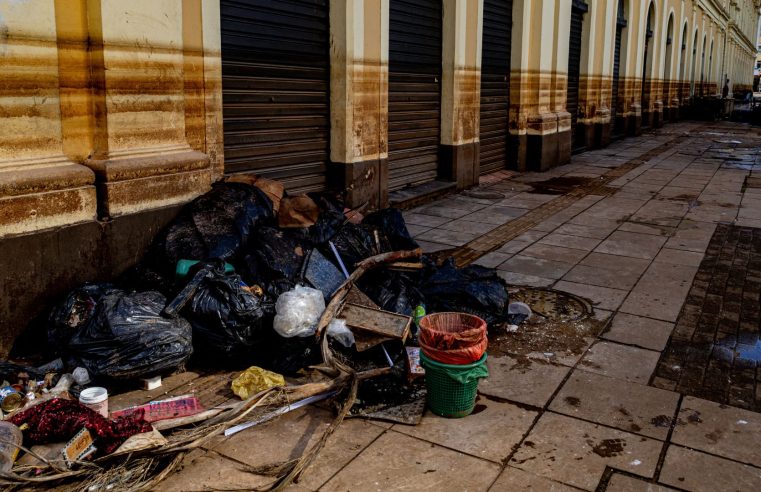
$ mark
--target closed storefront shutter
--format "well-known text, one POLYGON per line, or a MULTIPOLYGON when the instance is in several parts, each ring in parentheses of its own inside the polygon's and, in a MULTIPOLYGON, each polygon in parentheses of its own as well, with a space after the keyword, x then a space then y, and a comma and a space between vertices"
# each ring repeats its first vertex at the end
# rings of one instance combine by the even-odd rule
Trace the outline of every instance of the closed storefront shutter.
POLYGON ((221 0, 222 67, 225 167, 226 173, 251 172, 282 181, 291 192, 324 190, 326 169, 329 158, 329 20, 328 0, 221 0))
POLYGON ((389 190, 394 190, 435 180, 437 175, 440 134, 440 93, 442 37, 441 0, 391 0, 389 23, 389 90, 388 113, 388 144, 389 190))
POLYGON ((483 11, 483 29, 480 108, 480 173, 485 174, 506 168, 506 162, 508 139, 509 93, 512 14, 512 0, 485 0, 483 11))
POLYGON ((621 21, 619 18, 619 23, 617 24, 614 50, 614 57, 612 83, 612 90, 610 107, 611 119, 611 128, 614 135, 620 135, 620 125, 616 125, 616 117, 618 112, 619 98, 620 69, 622 33, 626 20, 622 26, 621 21))
POLYGON ((567 110, 571 115, 572 147, 575 149, 581 147, 577 141, 582 139, 577 138, 577 128, 579 105, 579 93, 581 53, 583 22, 584 15, 588 9, 587 5, 583 1, 577 0, 572 0, 573 4, 572 8, 569 45, 568 75, 567 98, 567 110))

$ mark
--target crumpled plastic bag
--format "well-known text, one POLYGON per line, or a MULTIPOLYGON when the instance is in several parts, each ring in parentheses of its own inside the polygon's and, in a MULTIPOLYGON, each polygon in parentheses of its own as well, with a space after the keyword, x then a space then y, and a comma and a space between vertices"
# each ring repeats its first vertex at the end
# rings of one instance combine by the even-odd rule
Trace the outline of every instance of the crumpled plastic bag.
POLYGON ((278 334, 286 338, 297 337, 306 337, 315 334, 318 321, 326 307, 322 292, 313 288, 301 286, 296 286, 295 288, 282 294, 276 301, 276 315, 274 319, 273 327, 278 334))
POLYGON ((266 370, 256 366, 251 366, 232 381, 231 387, 234 394, 241 398, 242 400, 246 400, 252 396, 262 391, 273 387, 285 385, 284 377, 280 374, 266 370))
POLYGON ((327 328, 327 335, 337 341, 346 348, 349 348, 356 343, 353 332, 347 327, 345 319, 336 318, 330 322, 327 328))

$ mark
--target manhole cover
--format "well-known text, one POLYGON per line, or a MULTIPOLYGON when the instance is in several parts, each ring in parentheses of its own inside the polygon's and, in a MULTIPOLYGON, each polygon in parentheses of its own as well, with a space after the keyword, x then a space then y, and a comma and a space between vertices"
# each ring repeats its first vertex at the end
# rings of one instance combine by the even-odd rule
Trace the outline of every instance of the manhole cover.
POLYGON ((504 194, 495 191, 477 190, 469 190, 462 193, 465 196, 473 198, 482 199, 501 199, 505 198, 504 194))
POLYGON ((533 312, 551 321, 571 321, 580 320, 591 316, 593 310, 591 304, 583 298, 576 296, 572 294, 551 289, 533 288, 523 288, 511 294, 511 301, 517 301, 522 302, 530 306, 533 312))

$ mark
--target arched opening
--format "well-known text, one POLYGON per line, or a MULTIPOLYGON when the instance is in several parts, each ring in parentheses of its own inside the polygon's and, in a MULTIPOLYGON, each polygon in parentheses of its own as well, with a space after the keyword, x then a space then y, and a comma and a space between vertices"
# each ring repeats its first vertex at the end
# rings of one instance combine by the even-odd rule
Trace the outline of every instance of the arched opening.
POLYGON ((622 54, 622 42, 627 24, 627 6, 625 0, 618 0, 614 54, 614 58, 612 80, 610 109, 611 114, 612 136, 615 137, 621 136, 625 131, 624 119, 618 116, 624 112, 623 101, 619 101, 619 95, 621 90, 620 81, 622 54))
POLYGON ((582 0, 572 0, 571 24, 570 29, 569 44, 568 75, 566 109, 571 114, 571 144, 573 150, 578 150, 585 146, 584 135, 577 127, 578 123, 579 109, 580 79, 582 43, 584 16, 588 10, 588 6, 586 2, 582 0))
POLYGON ((698 33, 697 29, 695 29, 692 46, 692 57, 690 83, 690 95, 692 98, 695 94, 696 69, 697 61, 697 55, 698 33))
POLYGON ((669 118, 671 111, 672 91, 674 82, 672 78, 672 62, 673 54, 674 16, 672 12, 669 17, 667 25, 667 31, 665 51, 665 59, 663 73, 663 91, 664 109, 668 114, 664 115, 665 118, 669 118))
POLYGON ((681 42, 681 50, 679 76, 679 101, 683 106, 688 91, 686 83, 687 75, 687 52, 686 50, 687 46, 688 26, 685 21, 682 33, 681 42))
POLYGON ((642 127, 649 127, 651 118, 650 103, 650 97, 652 66, 652 44, 655 16, 655 10, 653 2, 651 2, 648 9, 647 17, 643 35, 644 40, 643 64, 641 96, 642 127))
POLYGON ((715 79, 713 75, 713 59, 714 43, 712 39, 710 46, 709 55, 709 59, 707 71, 707 84, 708 94, 716 94, 716 88, 715 79))
POLYGON ((705 57, 707 36, 704 34, 702 45, 701 56, 700 73, 699 96, 703 97, 704 93, 705 71, 705 57))

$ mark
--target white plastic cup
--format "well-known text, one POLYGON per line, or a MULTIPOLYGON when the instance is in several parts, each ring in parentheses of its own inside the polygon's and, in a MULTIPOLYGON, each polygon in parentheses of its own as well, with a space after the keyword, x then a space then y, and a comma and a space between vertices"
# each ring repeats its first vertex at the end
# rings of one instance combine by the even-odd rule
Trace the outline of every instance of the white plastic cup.
POLYGON ((92 387, 84 390, 80 393, 79 402, 83 405, 91 409, 106 418, 109 418, 108 405, 108 392, 106 388, 100 387, 92 387))

